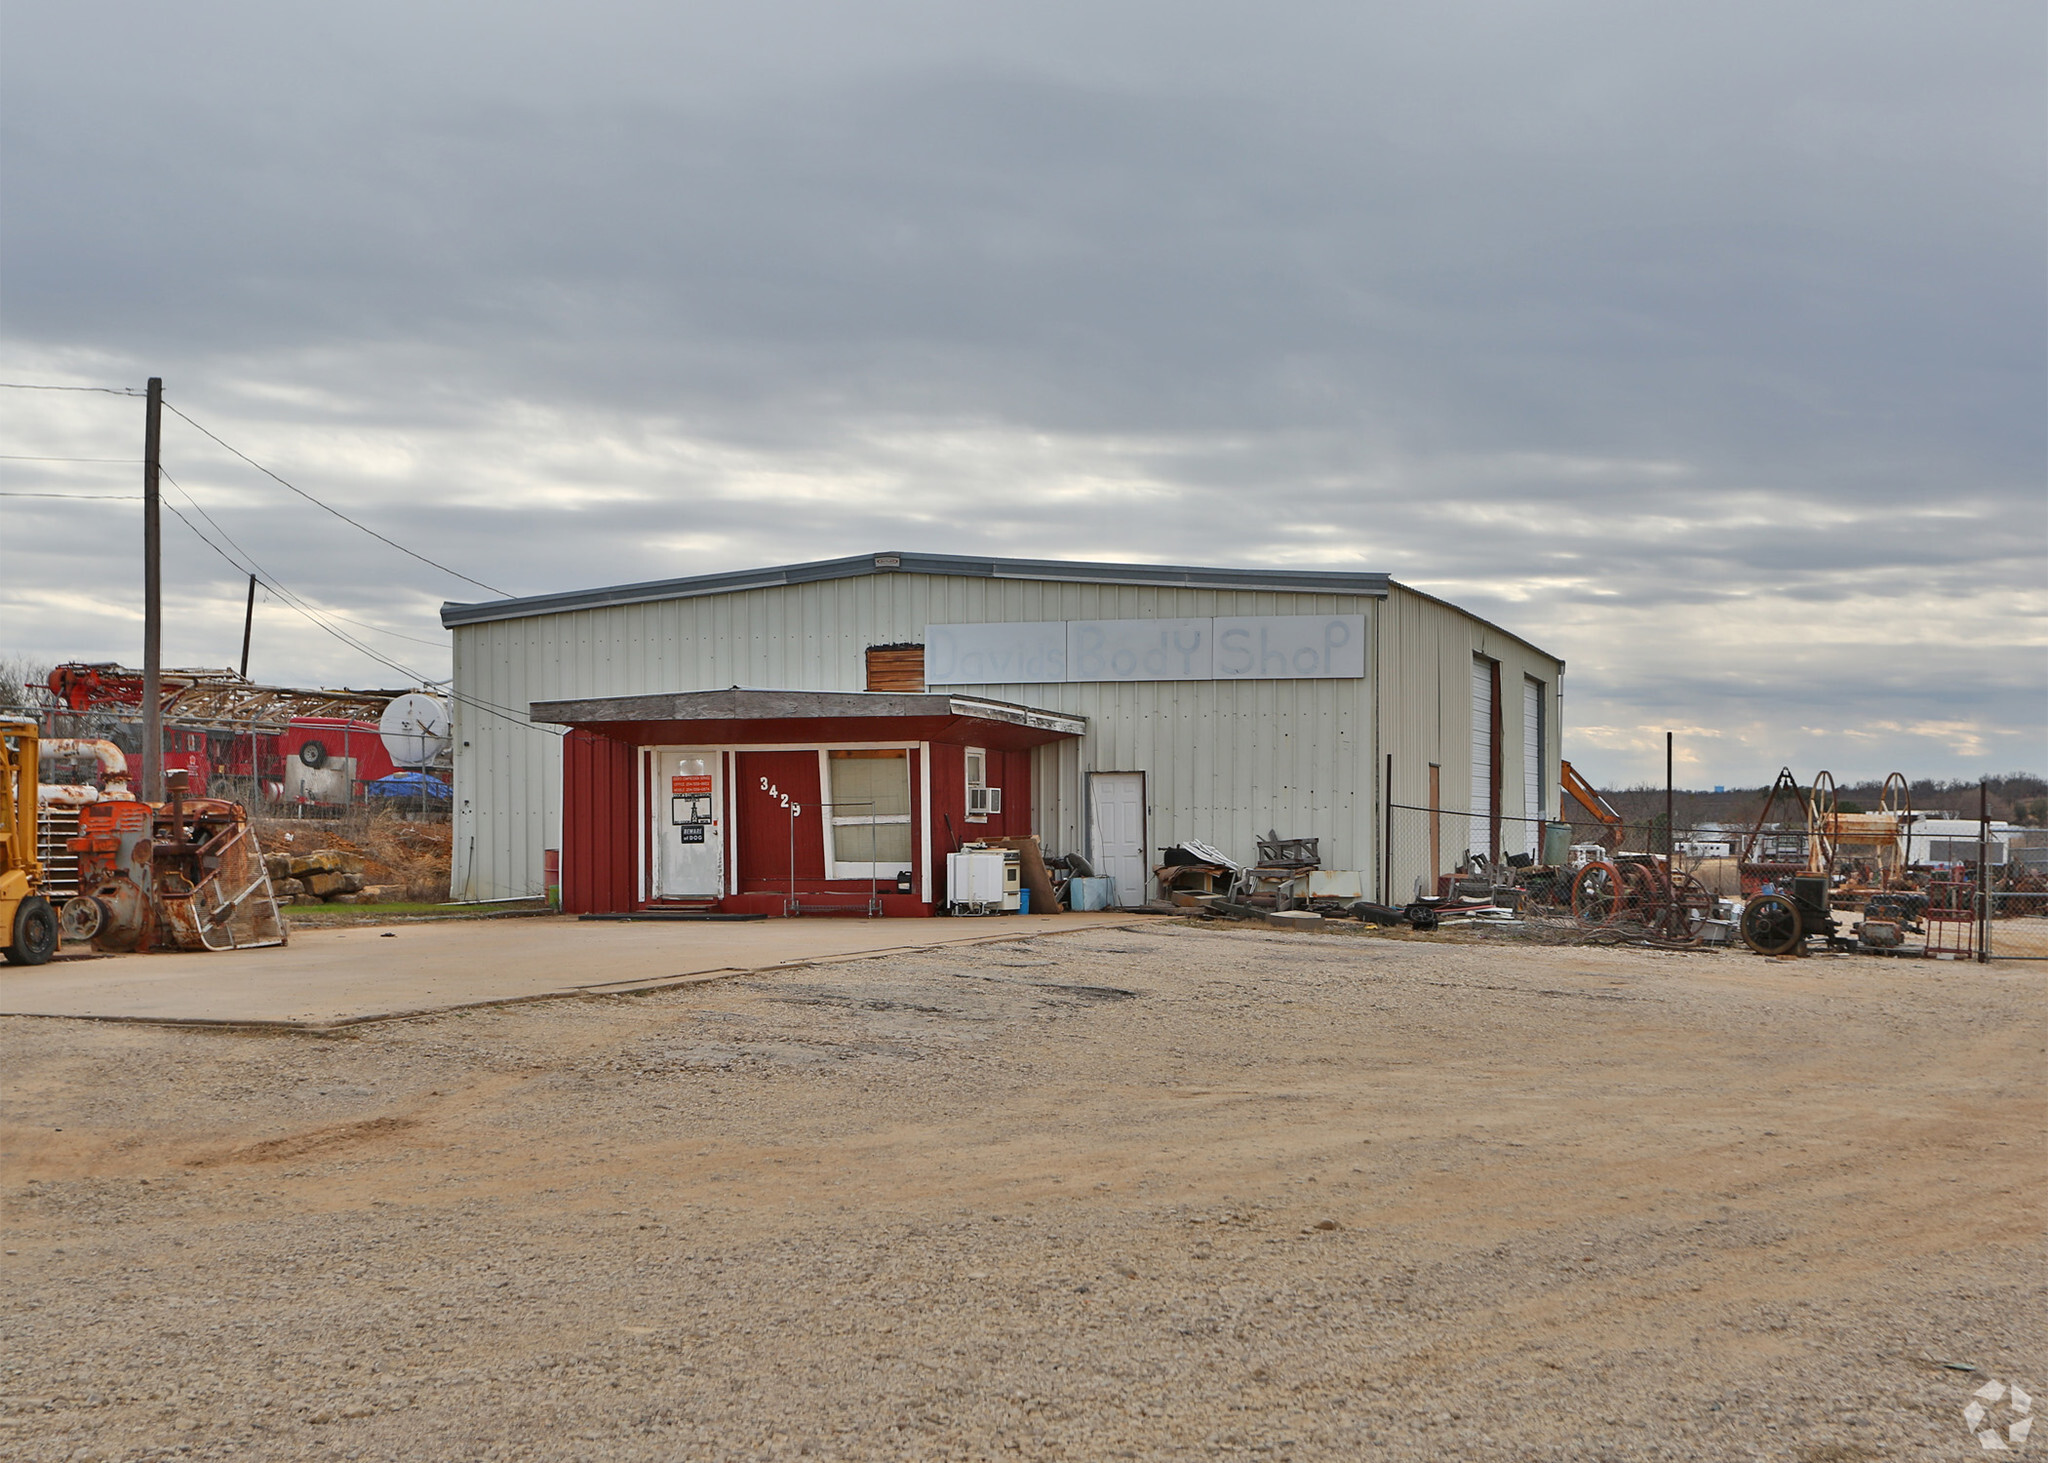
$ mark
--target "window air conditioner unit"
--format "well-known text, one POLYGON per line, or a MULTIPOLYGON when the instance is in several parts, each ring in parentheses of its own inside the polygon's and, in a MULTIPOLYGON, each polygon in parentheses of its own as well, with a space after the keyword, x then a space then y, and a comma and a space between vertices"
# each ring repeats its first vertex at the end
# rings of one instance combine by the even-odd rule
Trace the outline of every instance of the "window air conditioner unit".
POLYGON ((979 787, 968 788, 968 812, 970 816, 985 816, 1002 813, 1002 792, 1001 788, 979 787))

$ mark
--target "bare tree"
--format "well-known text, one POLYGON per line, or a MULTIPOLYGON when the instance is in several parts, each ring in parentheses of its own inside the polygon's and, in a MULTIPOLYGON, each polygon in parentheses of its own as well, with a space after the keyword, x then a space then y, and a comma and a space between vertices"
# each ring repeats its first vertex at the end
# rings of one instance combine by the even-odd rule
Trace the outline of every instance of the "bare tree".
POLYGON ((21 711, 38 711, 44 708, 47 697, 44 691, 53 665, 25 655, 0 654, 0 710, 21 711))

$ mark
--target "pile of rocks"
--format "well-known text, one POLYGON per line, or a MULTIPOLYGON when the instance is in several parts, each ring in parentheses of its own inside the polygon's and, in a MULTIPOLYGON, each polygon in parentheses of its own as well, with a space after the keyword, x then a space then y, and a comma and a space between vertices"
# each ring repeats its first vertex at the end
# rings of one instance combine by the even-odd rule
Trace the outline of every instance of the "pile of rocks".
POLYGON ((364 883, 362 856, 349 850, 321 849, 305 855, 265 854, 265 863, 275 897, 283 905, 358 904, 390 902, 401 897, 402 889, 395 885, 371 885, 364 883))

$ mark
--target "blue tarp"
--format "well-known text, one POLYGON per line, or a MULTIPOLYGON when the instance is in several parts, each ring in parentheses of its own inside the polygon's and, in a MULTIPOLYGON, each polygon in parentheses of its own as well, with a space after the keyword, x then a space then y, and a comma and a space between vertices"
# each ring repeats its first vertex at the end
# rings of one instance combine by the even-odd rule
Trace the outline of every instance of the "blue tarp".
POLYGON ((452 791, 448 783, 422 772, 399 772, 361 784, 366 796, 407 799, 450 799, 452 791))

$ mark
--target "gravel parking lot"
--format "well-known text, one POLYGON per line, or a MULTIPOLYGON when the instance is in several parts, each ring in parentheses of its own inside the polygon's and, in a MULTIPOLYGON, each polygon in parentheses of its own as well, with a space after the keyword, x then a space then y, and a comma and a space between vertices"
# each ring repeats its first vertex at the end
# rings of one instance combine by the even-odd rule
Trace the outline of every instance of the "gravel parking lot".
POLYGON ((2044 1394, 2042 967, 1510 946, 1388 934, 1294 935, 1161 924, 866 960, 643 995, 551 1002, 307 1035, 248 1035, 26 1018, 5 1019, 7 1289, 1 1451, 14 1458, 709 1459, 1850 1459, 1983 1457, 1962 1407, 1993 1378, 2044 1394))

